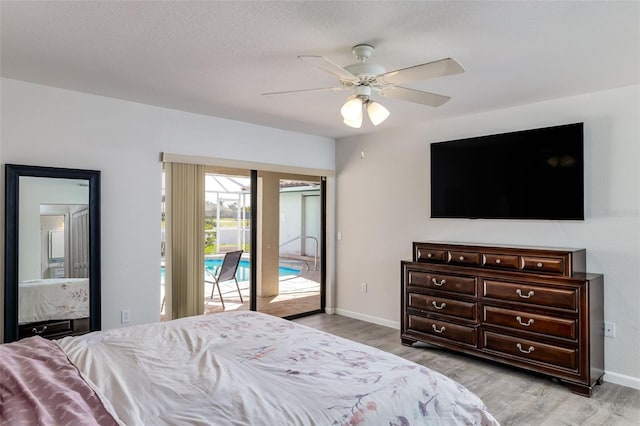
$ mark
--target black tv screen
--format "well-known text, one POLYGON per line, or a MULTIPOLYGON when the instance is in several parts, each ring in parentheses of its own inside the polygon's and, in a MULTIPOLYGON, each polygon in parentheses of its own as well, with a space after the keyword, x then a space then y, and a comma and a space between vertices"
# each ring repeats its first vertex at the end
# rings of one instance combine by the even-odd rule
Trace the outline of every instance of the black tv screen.
POLYGON ((584 185, 583 122, 565 125, 486 136, 435 143, 431 143, 431 218, 533 219, 560 220, 584 220, 584 185))

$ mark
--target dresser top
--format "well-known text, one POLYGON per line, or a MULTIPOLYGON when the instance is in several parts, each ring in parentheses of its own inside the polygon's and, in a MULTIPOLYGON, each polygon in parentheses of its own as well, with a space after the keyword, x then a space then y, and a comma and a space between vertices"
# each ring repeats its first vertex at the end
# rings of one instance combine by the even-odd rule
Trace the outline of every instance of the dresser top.
POLYGON ((572 252, 585 250, 584 248, 556 247, 543 246, 525 245, 489 243, 446 241, 427 240, 425 241, 417 241, 413 244, 432 244, 453 246, 457 246, 480 249, 485 248, 508 248, 524 250, 534 250, 557 251, 572 252))

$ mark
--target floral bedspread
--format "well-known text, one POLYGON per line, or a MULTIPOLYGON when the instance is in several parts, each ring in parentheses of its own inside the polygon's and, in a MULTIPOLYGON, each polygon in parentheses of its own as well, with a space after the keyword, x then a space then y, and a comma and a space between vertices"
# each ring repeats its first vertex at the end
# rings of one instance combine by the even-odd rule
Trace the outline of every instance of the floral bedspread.
POLYGON ((117 329, 61 339, 57 342, 101 398, 114 418, 126 425, 319 425, 498 425, 479 398, 457 382, 429 369, 380 350, 265 314, 244 311, 207 315, 154 324, 117 329))
POLYGON ((53 278, 47 279, 20 281, 19 286, 19 324, 62 319, 75 319, 89 317, 89 278, 53 278))

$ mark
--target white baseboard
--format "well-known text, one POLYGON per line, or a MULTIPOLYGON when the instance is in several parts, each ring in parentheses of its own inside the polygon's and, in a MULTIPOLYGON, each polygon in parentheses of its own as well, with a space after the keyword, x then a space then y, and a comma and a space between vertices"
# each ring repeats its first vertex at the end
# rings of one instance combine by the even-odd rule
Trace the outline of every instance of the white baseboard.
POLYGON ((400 330, 400 322, 392 321, 368 315, 337 308, 334 309, 336 314, 337 314, 364 321, 400 330))
POLYGON ((640 390, 640 378, 634 377, 612 372, 605 372, 603 379, 604 381, 615 384, 631 388, 640 390))

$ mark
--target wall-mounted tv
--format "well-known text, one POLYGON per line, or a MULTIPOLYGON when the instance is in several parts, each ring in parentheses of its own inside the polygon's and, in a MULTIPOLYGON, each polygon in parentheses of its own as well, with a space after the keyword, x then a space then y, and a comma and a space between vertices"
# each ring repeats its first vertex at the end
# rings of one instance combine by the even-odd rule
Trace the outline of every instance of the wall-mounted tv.
POLYGON ((565 125, 435 143, 431 143, 431 218, 580 220, 584 220, 584 181, 583 122, 565 125))

